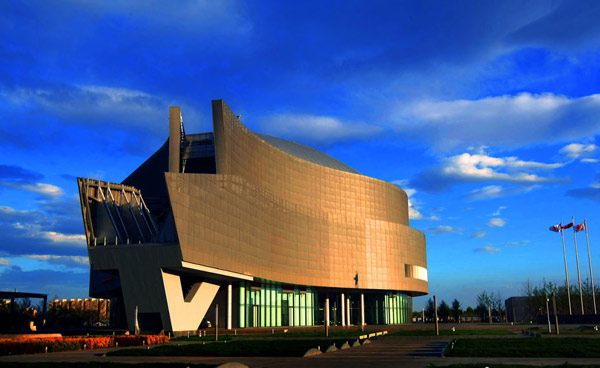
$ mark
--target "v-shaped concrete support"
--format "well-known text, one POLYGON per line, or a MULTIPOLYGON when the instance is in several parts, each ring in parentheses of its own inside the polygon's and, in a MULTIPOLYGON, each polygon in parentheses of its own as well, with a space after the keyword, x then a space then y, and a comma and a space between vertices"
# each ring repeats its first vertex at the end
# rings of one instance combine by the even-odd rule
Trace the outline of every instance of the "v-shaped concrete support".
POLYGON ((207 282, 195 283, 185 299, 183 293, 181 286, 180 276, 167 273, 161 270, 171 325, 172 331, 185 331, 196 330, 204 317, 217 293, 220 285, 207 282))

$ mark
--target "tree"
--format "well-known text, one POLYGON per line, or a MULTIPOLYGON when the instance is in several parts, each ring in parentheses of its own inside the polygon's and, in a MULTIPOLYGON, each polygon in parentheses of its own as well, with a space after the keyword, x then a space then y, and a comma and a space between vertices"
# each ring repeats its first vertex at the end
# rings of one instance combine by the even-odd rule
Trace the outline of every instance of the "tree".
POLYGON ((447 320, 449 316, 450 312, 450 309, 448 304, 443 300, 442 300, 438 309, 438 315, 441 321, 442 320, 447 320))
POLYGON ((481 293, 477 295, 477 302, 478 304, 475 310, 482 318, 482 320, 485 320, 488 315, 488 309, 489 307, 492 303, 490 296, 488 295, 486 291, 482 291, 481 293))
POLYGON ((491 309, 491 316, 498 316, 501 321, 502 316, 505 311, 503 299, 499 292, 492 292, 488 294, 486 291, 482 291, 477 297, 478 304, 476 310, 483 320, 487 320, 491 309))
POLYGON ((430 298, 427 302, 425 308, 425 312, 427 319, 433 319, 435 315, 435 307, 434 302, 432 298, 430 298))
POLYGON ((504 314, 505 310, 503 298, 499 292, 495 292, 497 293, 491 293, 490 295, 492 311, 493 315, 494 313, 498 315, 500 320, 502 320, 502 315, 504 314))
POLYGON ((481 305, 485 306, 486 307, 490 305, 491 303, 491 299, 489 295, 488 295, 486 291, 482 291, 481 293, 477 295, 477 300, 478 306, 481 305))
POLYGON ((460 302, 456 299, 454 299, 452 303, 452 315, 457 322, 459 321, 460 315, 462 312, 460 302))

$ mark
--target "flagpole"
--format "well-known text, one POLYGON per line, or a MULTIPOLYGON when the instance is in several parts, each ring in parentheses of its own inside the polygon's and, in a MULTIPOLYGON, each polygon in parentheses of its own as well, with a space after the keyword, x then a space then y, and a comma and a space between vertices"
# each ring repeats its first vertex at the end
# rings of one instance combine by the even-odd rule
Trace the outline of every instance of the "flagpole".
POLYGON ((566 254, 566 250, 564 238, 564 232, 562 228, 562 221, 560 224, 560 229, 562 240, 563 247, 564 261, 565 267, 566 281, 568 301, 569 311, 569 315, 572 315, 571 301, 570 298, 570 288, 568 275, 568 271, 566 254))
POLYGON ((592 291, 593 301, 594 313, 596 316, 597 312, 596 307, 595 288, 594 285, 592 267, 590 251, 589 243, 589 239, 587 227, 587 220, 584 220, 584 226, 586 233, 587 246, 589 263, 590 273, 592 291))
POLYGON ((583 297, 581 280, 579 263, 578 256, 578 251, 576 235, 575 226, 574 215, 572 218, 572 222, 574 234, 574 239, 576 255, 577 270, 578 276, 579 289, 580 293, 581 309, 581 314, 584 315, 584 310, 583 297))

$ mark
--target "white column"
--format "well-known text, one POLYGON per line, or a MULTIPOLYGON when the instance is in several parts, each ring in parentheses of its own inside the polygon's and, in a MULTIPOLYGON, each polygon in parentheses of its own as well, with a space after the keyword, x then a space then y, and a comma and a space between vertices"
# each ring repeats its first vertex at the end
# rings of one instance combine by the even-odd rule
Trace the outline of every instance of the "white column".
POLYGON ((346 325, 345 314, 345 307, 346 303, 345 302, 345 298, 344 293, 341 293, 341 320, 342 326, 344 326, 346 325))
POLYGON ((230 330, 232 329, 232 285, 230 282, 228 285, 228 291, 227 310, 227 329, 230 330))
POLYGON ((328 296, 325 300, 325 311, 324 315, 325 319, 325 325, 328 326, 329 326, 329 298, 328 296))
POLYGON ((365 294, 361 293, 361 326, 364 326, 365 324, 365 312, 364 299, 364 295, 365 294))
POLYGON ((350 304, 350 298, 347 298, 346 301, 347 308, 347 312, 346 316, 347 318, 347 325, 349 326, 351 325, 351 321, 350 304))

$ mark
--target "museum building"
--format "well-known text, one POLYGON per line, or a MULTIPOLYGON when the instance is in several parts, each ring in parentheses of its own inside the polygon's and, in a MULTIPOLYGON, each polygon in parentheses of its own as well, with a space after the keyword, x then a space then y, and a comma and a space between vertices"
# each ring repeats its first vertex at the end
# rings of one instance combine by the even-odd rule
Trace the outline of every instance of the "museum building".
POLYGON ((409 226, 407 194, 396 185, 362 175, 347 165, 319 151, 298 143, 250 131, 221 99, 212 102, 213 133, 186 134, 180 108, 171 106, 169 113, 169 136, 165 144, 119 184, 86 178, 77 178, 91 267, 90 297, 110 298, 114 324, 131 330, 180 332, 197 330, 205 317, 227 329, 251 327, 331 325, 398 324, 411 322, 412 297, 428 294, 425 235, 409 226))

